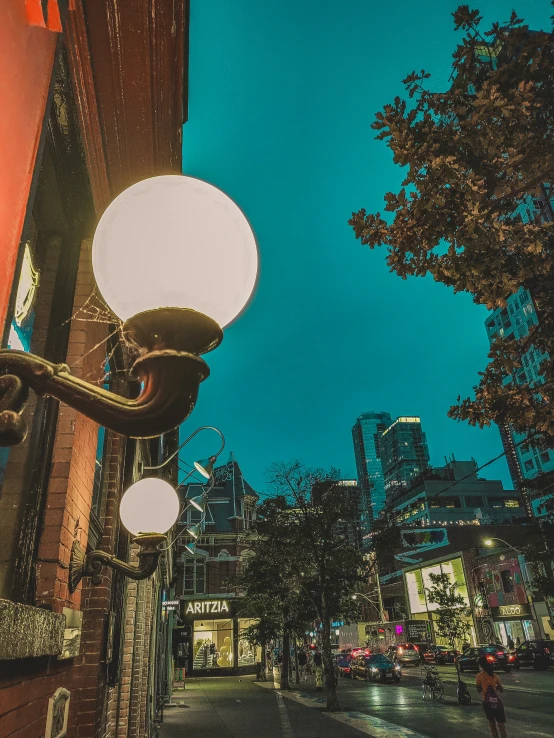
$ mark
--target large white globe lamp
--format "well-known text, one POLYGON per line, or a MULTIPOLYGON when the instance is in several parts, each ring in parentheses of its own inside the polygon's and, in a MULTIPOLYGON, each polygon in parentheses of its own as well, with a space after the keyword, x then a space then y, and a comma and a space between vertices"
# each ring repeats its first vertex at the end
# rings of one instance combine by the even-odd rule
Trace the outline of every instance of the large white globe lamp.
POLYGON ((128 188, 115 198, 102 215, 94 235, 92 251, 93 269, 98 287, 107 304, 120 319, 125 321, 139 313, 159 308, 188 308, 208 316, 222 328, 229 324, 242 310, 250 299, 257 279, 258 261, 256 241, 248 220, 235 202, 219 189, 199 179, 182 175, 164 175, 144 180, 128 188))
POLYGON ((166 481, 156 478, 145 478, 133 484, 123 495, 120 505, 120 518, 125 528, 132 534, 136 536, 149 533, 164 534, 175 524, 179 514, 179 500, 175 489, 166 481))

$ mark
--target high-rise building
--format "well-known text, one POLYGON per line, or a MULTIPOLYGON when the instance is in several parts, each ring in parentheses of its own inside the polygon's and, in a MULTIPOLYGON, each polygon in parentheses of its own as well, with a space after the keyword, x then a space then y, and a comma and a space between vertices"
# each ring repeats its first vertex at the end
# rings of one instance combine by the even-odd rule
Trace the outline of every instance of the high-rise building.
POLYGON ((464 524, 477 521, 502 524, 515 521, 525 516, 522 500, 516 491, 505 490, 501 481, 481 479, 478 475, 477 463, 473 459, 469 461, 456 461, 453 457, 445 466, 429 468, 425 476, 412 484, 409 489, 400 489, 387 499, 387 507, 390 519, 400 525, 412 523, 418 525, 464 524))
POLYGON ((360 415, 352 428, 352 432, 358 481, 362 495, 362 506, 363 512, 362 527, 367 530, 373 519, 377 517, 384 506, 386 497, 381 459, 380 438, 385 429, 390 426, 392 419, 388 412, 380 411, 368 411, 360 415))
MULTIPOLYGON (((524 443, 526 435, 515 432, 508 424, 499 428, 510 472, 515 489, 522 494, 525 502, 531 506, 534 515, 542 515, 545 511, 545 499, 539 498, 527 503, 526 482, 546 473, 554 470, 554 451, 524 443)), ((539 323, 531 294, 525 288, 520 288, 518 292, 508 298, 506 307, 497 309, 490 314, 485 323, 488 337, 491 344, 498 337, 506 339, 524 339, 532 328, 539 323)), ((522 356, 522 364, 513 375, 506 377, 506 383, 515 382, 522 385, 539 386, 544 380, 540 368, 541 362, 549 357, 532 345, 522 356)))
POLYGON ((422 429, 419 417, 409 416, 403 416, 397 418, 382 434, 380 441, 381 460, 384 479, 384 485, 387 499, 399 490, 409 488, 414 479, 429 467, 429 453, 425 434, 422 429))

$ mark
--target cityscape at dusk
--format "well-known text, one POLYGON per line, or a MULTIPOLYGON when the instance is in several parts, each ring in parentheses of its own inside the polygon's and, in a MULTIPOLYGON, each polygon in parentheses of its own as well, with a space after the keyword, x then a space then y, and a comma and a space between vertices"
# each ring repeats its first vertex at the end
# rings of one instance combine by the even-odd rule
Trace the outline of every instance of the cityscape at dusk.
POLYGON ((348 0, 2 0, 0 12, 0 738, 508 738, 552 738, 554 724, 554 0, 483 0, 477 7, 452 0, 385 3, 348 0))

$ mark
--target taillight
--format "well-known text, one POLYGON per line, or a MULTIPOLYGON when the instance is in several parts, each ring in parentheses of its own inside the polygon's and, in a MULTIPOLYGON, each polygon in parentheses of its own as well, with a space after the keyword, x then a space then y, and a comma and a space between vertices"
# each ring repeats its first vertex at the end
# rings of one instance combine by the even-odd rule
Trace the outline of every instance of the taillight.
POLYGON ((415 644, 414 648, 416 652, 419 652, 419 647, 416 645, 415 644))
POLYGON ((494 656, 490 655, 486 656, 487 661, 492 662, 494 662, 495 661, 494 656))
POLYGON ((398 652, 401 656, 402 655, 404 651, 405 650, 401 647, 398 648, 398 652))
POLYGON ((550 649, 546 647, 544 649, 544 653, 546 654, 550 654, 550 649))
POLYGON ((497 656, 503 656, 504 654, 504 652, 497 652, 497 656))
POLYGON ((515 657, 513 656, 515 655, 509 655, 508 658, 509 661, 513 661, 515 657))

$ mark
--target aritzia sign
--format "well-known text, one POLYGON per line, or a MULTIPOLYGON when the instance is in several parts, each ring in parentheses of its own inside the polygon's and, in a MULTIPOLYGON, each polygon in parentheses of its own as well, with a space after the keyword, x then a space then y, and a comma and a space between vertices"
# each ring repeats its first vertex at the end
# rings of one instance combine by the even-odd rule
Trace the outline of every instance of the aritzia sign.
POLYGON ((224 600, 203 600, 201 601, 191 601, 187 603, 185 610, 185 615, 196 615, 219 614, 230 615, 230 609, 228 601, 224 600))

